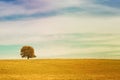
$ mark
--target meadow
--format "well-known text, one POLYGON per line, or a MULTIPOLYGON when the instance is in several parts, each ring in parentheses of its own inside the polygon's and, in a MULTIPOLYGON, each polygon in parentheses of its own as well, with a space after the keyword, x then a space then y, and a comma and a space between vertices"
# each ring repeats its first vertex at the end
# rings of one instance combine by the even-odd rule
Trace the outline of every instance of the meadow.
POLYGON ((116 60, 94 59, 38 59, 34 60, 0 60, 0 80, 119 80, 120 78, 120 60, 116 60))

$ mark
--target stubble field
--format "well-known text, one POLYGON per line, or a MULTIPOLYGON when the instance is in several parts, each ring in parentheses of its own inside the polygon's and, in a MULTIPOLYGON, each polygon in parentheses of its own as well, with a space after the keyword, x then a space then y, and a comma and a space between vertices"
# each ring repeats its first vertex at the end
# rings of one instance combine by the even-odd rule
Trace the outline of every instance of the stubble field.
POLYGON ((120 78, 120 60, 106 60, 88 59, 40 59, 36 60, 0 60, 0 80, 119 80, 120 78))

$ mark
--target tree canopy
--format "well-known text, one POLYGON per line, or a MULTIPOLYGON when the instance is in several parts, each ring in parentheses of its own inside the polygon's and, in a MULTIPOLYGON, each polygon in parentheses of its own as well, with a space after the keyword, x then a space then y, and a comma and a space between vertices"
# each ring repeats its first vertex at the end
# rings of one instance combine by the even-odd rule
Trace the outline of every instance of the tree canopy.
POLYGON ((27 58, 27 59, 36 57, 34 53, 34 51, 33 47, 29 46, 23 46, 20 51, 21 53, 20 54, 22 58, 27 58))

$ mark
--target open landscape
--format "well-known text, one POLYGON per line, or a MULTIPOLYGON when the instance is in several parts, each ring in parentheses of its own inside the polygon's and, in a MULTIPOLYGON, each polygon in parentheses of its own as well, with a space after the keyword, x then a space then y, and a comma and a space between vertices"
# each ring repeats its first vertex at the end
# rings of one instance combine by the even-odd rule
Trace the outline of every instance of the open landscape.
POLYGON ((120 80, 120 0, 0 0, 0 80, 120 80))
POLYGON ((35 59, 31 60, 0 60, 0 80, 116 80, 120 79, 120 60, 116 60, 94 59, 35 59))

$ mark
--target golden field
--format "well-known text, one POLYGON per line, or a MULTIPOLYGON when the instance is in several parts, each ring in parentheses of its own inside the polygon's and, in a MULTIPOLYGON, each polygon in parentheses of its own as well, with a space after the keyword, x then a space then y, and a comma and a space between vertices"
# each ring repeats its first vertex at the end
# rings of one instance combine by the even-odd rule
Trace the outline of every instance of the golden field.
POLYGON ((120 78, 120 60, 106 60, 88 59, 39 59, 35 60, 0 60, 0 80, 119 80, 120 78))

